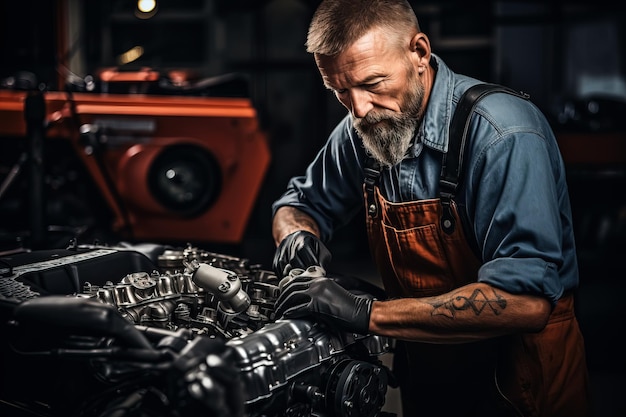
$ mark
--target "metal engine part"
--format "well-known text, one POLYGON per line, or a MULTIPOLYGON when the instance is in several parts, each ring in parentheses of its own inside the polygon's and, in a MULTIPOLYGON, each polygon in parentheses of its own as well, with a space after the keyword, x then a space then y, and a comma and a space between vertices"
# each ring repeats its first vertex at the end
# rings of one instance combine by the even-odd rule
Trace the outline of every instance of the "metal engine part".
MULTIPOLYGON (((383 406, 391 373, 381 362, 380 356, 390 351, 390 340, 379 336, 345 333, 308 320, 275 320, 274 304, 280 292, 278 278, 271 272, 240 258, 209 252, 189 246, 185 248, 166 249, 156 257, 154 270, 133 272, 117 279, 84 280, 81 290, 67 296, 93 300, 112 307, 127 321, 145 333, 152 332, 172 333, 189 332, 189 338, 222 338, 235 354, 234 362, 239 371, 244 386, 243 401, 248 417, 343 416, 378 416, 383 406)), ((104 366, 99 372, 98 379, 108 380, 116 373, 115 366, 104 366)), ((101 247, 84 247, 80 250, 104 251, 101 247)), ((349 279, 342 281, 344 285, 352 285, 349 279)), ((133 248, 107 248, 122 251, 133 248)), ((357 291, 363 290, 355 283, 357 291)))
POLYGON ((229 339, 254 332, 271 321, 274 303, 279 293, 276 276, 271 272, 249 264, 247 260, 204 251, 189 247, 181 250, 168 249, 158 256, 158 268, 150 272, 137 272, 126 275, 118 282, 108 281, 101 285, 85 282, 83 291, 76 296, 96 298, 104 303, 115 306, 122 315, 135 324, 162 328, 175 331, 180 328, 190 328, 198 334, 209 336, 219 336, 229 339))

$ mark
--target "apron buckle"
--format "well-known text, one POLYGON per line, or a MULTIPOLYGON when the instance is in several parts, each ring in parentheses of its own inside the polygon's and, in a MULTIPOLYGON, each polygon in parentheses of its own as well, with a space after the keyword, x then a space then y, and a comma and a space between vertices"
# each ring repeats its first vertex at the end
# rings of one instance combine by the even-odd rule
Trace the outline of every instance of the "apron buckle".
POLYGON ((442 215, 440 221, 440 225, 442 229, 445 233, 449 235, 453 233, 455 229, 455 219, 452 212, 452 201, 449 196, 443 196, 441 200, 442 208, 442 215))

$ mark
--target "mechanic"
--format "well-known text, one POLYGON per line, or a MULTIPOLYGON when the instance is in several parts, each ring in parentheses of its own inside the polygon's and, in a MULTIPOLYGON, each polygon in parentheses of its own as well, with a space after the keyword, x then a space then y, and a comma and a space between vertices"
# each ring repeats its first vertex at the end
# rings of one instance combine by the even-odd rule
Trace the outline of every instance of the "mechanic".
POLYGON ((390 336, 395 339, 394 372, 398 379, 404 416, 587 416, 591 407, 584 342, 574 311, 573 290, 578 286, 578 269, 564 164, 548 121, 525 95, 502 92, 486 95, 477 103, 469 126, 466 146, 460 146, 458 185, 449 188, 442 178, 444 162, 458 138, 449 135, 450 120, 464 91, 481 81, 455 73, 432 51, 427 35, 421 31, 411 5, 406 0, 325 0, 320 3, 309 27, 306 48, 313 55, 324 84, 349 111, 303 174, 290 180, 286 192, 274 202, 272 231, 277 247, 272 267, 282 277, 291 275, 277 302, 277 316, 292 318, 311 316, 344 331, 390 336), (327 269, 331 256, 326 243, 364 207, 371 252, 388 298, 376 300, 348 291, 330 277, 288 273, 316 265, 327 269))

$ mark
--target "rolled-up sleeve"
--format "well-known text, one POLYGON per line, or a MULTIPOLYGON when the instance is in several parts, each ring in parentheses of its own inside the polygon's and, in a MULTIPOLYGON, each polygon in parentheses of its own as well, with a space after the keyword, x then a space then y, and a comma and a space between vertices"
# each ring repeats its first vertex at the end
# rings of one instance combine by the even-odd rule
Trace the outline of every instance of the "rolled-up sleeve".
POLYGON ((538 133, 513 132, 500 137, 488 146, 480 156, 473 177, 481 179, 474 182, 475 190, 474 229, 483 257, 483 264, 479 271, 478 280, 514 293, 528 293, 546 296, 554 305, 564 292, 564 285, 558 270, 564 267, 562 216, 560 209, 556 175, 548 141, 538 133))

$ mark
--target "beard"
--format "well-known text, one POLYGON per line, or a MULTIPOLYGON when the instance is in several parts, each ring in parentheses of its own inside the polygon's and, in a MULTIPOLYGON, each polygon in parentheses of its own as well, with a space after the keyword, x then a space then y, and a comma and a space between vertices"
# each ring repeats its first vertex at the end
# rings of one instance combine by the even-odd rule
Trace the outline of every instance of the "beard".
POLYGON ((354 127, 361 138, 367 152, 384 167, 394 166, 404 158, 411 144, 415 131, 422 116, 420 109, 425 94, 424 87, 419 81, 411 68, 408 74, 409 84, 402 101, 402 110, 398 112, 385 109, 372 109, 364 118, 354 118, 354 127))

